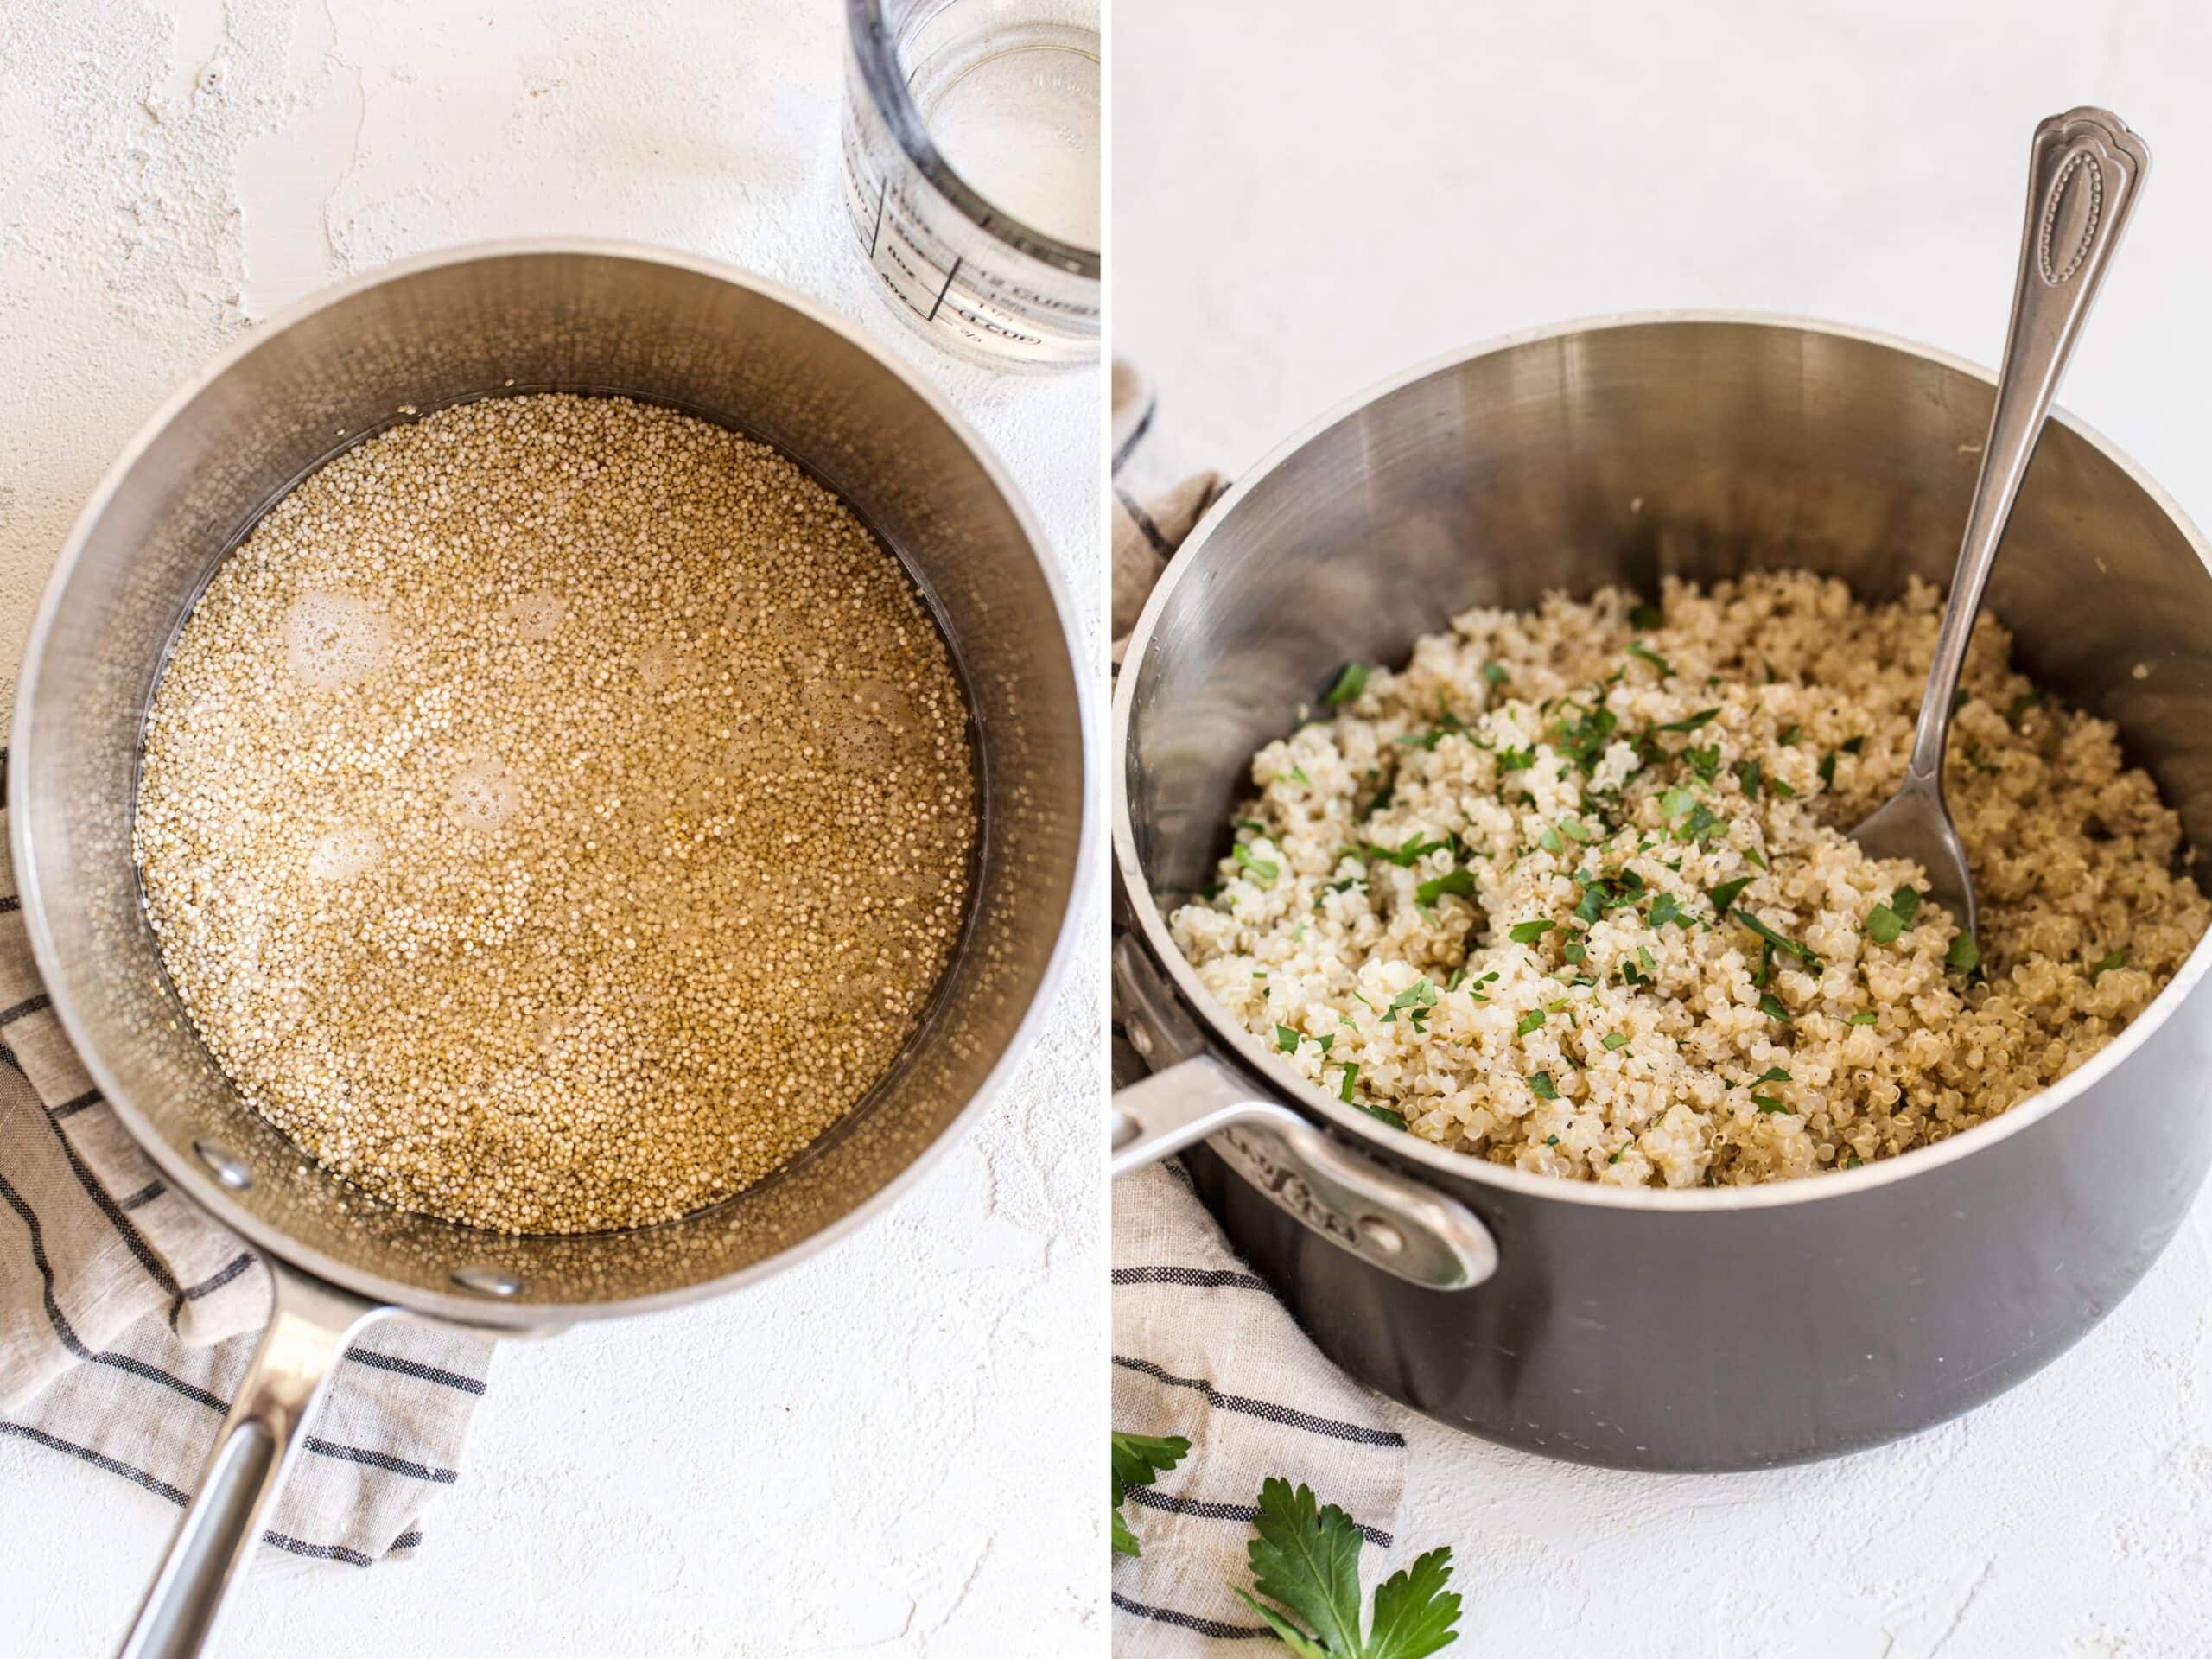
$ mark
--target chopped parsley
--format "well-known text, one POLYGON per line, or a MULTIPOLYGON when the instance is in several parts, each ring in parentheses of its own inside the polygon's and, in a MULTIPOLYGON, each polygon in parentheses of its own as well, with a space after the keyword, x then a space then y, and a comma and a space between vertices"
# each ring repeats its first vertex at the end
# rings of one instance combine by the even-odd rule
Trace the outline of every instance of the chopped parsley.
POLYGON ((1785 747, 1794 746, 1799 740, 1801 733, 1799 726, 1792 724, 1783 730, 1778 735, 1777 741, 1779 745, 1785 747))
POLYGON ((1754 1083, 1789 1082, 1793 1080, 1790 1073, 1782 1067, 1771 1067, 1758 1077, 1754 1079, 1754 1083))
POLYGON ((1514 943, 1530 944, 1538 940, 1546 933, 1553 930, 1556 924, 1548 919, 1536 919, 1515 925, 1510 931, 1510 938, 1514 943))
POLYGON ((1390 1125, 1397 1129, 1405 1130, 1408 1128, 1408 1122, 1402 1114, 1391 1109, 1359 1102, 1354 1103, 1370 1116, 1390 1125))
POLYGON ((2040 690, 2031 689, 2014 699, 2004 713, 2008 723, 2018 725, 2021 718, 2028 710, 2042 702, 2043 696, 2040 690))
POLYGON ((1755 933, 1769 946, 1796 957, 1808 971, 1818 973, 1821 968, 1820 959, 1805 946, 1779 933, 1748 910, 1737 908, 1734 912, 1735 919, 1755 933))
POLYGON ((1448 843, 1441 840, 1426 841, 1416 832, 1394 849, 1365 842, 1356 849, 1357 855, 1370 861, 1383 861, 1400 868, 1412 868, 1421 858, 1432 852, 1445 849, 1448 843))
POLYGON ((1947 955, 1947 961, 1951 967, 1970 975, 1980 967, 1980 959, 1977 944, 1970 934, 1961 932, 1955 938, 1947 955))
POLYGON ((1586 948, 1579 939, 1570 938, 1561 946, 1561 956, 1568 963, 1582 963, 1586 958, 1586 948))
POLYGON ((1907 885, 1895 891, 1889 902, 1889 907, 1895 912, 1908 927, 1913 926, 1923 895, 1916 889, 1907 885))
POLYGON ((1763 1113, 1777 1114, 1788 1112, 1791 1109, 1780 1100, 1768 1096, 1755 1094, 1751 1096, 1753 1104, 1763 1113))
POLYGON ((1295 1051, 1302 1039, 1302 1034, 1294 1028, 1278 1023, 1274 1028, 1278 1049, 1284 1052, 1291 1052, 1295 1051))
POLYGON ((1878 1023, 1879 1014, 1874 1012, 1863 1012, 1852 1014, 1847 1017, 1846 1023, 1851 1026, 1870 1026, 1878 1023))
POLYGON ((1824 789, 1833 790, 1834 786, 1834 776, 1837 757, 1835 752, 1830 751, 1824 754, 1818 769, 1818 773, 1824 789))
POLYGON ((1665 677, 1674 677, 1675 671, 1666 659, 1643 642, 1635 642, 1628 646, 1628 654, 1649 663, 1665 677))
POLYGON ((1483 666, 1482 676, 1485 682, 1491 686, 1502 686, 1510 679, 1510 672, 1503 664, 1497 662, 1491 662, 1483 666))
POLYGON ((2094 985, 2102 974, 2126 966, 2128 956, 2128 947, 2123 945, 2110 952, 2089 970, 2090 982, 2094 985))
POLYGON ((1501 774, 1533 769, 1536 761, 1534 748, 1516 749, 1507 748, 1497 751, 1497 769, 1501 774))
POLYGON ((1539 846, 1544 850, 1556 854, 1563 850, 1563 843, 1559 831, 1556 828, 1547 827, 1539 838, 1539 846))
POLYGON ((1437 992, 1424 976, 1394 998, 1384 1013, 1381 1023, 1395 1023, 1400 1010, 1408 1011, 1408 1022, 1418 1031, 1424 1029, 1424 1022, 1437 1001, 1437 992))
POLYGON ((1338 1098, 1345 1103, 1352 1103, 1352 1090, 1360 1070, 1357 1063, 1345 1063, 1340 1076, 1338 1089, 1338 1098))
POLYGON ((1755 878, 1743 877, 1719 884, 1708 890, 1707 895, 1713 906, 1717 917, 1725 918, 1736 900, 1755 878))
POLYGON ((1371 672, 1370 665, 1356 661, 1345 663, 1323 700, 1325 705, 1338 707, 1351 702, 1363 693, 1371 672))
POLYGON ((1655 730, 1660 732, 1689 732, 1700 729, 1717 718, 1720 711, 1718 708, 1710 708, 1696 712, 1682 720, 1657 726, 1655 730))
POLYGON ((1785 1024, 1791 1022, 1790 1015, 1785 1007, 1771 992, 1762 993, 1757 1006, 1767 1017, 1785 1024))
POLYGON ((1246 843, 1239 842, 1233 849, 1235 861, 1262 889, 1271 889, 1281 874, 1281 866, 1274 861, 1259 859, 1251 854, 1246 843))
POLYGON ((1879 944, 1892 944, 1897 939, 1905 928, 1905 922, 1892 908, 1885 905, 1877 905, 1869 912, 1865 930, 1868 937, 1879 944))
POLYGON ((1617 1050, 1625 1046, 1630 1039, 1626 1033, 1619 1032, 1607 1033, 1602 1039, 1602 1046, 1608 1050, 1617 1050))
POLYGON ((1651 906, 1649 918, 1651 925, 1656 929, 1671 922, 1688 926, 1686 916, 1675 895, 1662 892, 1655 899, 1651 906))
POLYGON ((1860 734, 1846 741, 1841 746, 1842 752, 1856 756, 1862 753, 1866 741, 1865 734, 1860 734))
POLYGON ((1695 746, 1686 747, 1680 756, 1703 781, 1712 782, 1717 778, 1721 763, 1721 752, 1718 744, 1700 747, 1695 746))
POLYGON ((1526 1081, 1529 1088, 1539 1098, 1548 1101, 1556 1101, 1559 1097, 1558 1092, 1549 1071, 1537 1071, 1527 1077, 1526 1081))
POLYGON ((1628 619, 1631 628, 1647 632, 1656 630, 1663 626, 1663 614, 1659 607, 1639 603, 1630 611, 1628 619))
POLYGON ((1542 1008, 1535 1008, 1522 1016, 1516 1027, 1516 1037, 1528 1034, 1541 1027, 1545 1024, 1546 1014, 1542 1008))
POLYGON ((1472 894, 1475 884, 1471 872, 1463 869, 1453 869, 1442 875, 1421 882, 1416 888, 1416 903, 1423 906, 1433 905, 1444 893, 1467 898, 1472 894))

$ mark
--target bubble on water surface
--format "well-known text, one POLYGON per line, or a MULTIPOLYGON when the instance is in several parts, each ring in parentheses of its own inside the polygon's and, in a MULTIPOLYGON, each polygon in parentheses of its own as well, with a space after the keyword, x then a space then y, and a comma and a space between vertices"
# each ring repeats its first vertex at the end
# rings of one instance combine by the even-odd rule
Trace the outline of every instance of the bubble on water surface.
POLYGON ((374 602, 349 594, 310 591, 293 601, 283 620, 288 665, 295 676, 312 689, 328 690, 359 680, 387 664, 391 655, 391 627, 389 617, 374 602))
POLYGON ((346 885, 378 867, 385 857, 381 839, 372 830, 362 826, 343 826, 327 834, 319 840, 310 855, 307 871, 315 881, 335 885, 346 885))
POLYGON ((526 642, 541 643, 555 638, 567 615, 566 603, 551 592, 539 591, 524 595, 502 608, 501 616, 514 624, 519 635, 526 642))
POLYGON ((504 765, 494 758, 473 761, 457 775, 443 806, 448 819, 463 829, 486 833, 498 830, 508 822, 520 804, 520 790, 504 765))

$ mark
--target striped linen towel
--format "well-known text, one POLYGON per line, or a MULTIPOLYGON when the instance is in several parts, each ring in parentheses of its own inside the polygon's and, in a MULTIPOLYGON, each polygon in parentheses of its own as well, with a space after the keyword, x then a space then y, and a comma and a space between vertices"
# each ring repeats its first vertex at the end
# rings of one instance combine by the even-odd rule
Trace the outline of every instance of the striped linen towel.
MULTIPOLYGON (((92 1085, 52 1012, 36 974, 6 852, 5 811, 0 811, 0 1436, 71 1456, 181 1507, 188 1503, 266 1319, 270 1289, 266 1270, 238 1239, 166 1185, 92 1085)), ((342 1361, 264 1534, 266 1543, 295 1554, 360 1567, 416 1548, 427 1501, 453 1483, 472 1412, 485 1391, 491 1346, 481 1339, 391 1319, 369 1327, 342 1361)))
MULTIPOLYGON (((1251 1584, 1246 1554, 1262 1481, 1277 1475, 1345 1510, 1363 1530, 1362 1581, 1370 1591, 1391 1569, 1405 1476, 1405 1446, 1396 1407, 1346 1379, 1304 1336, 1265 1283, 1236 1258, 1176 1161, 1120 1179, 1113 1192, 1112 1312, 1114 1428, 1123 1433, 1187 1438, 1192 1449, 1176 1468, 1130 1494, 1126 1513, 1142 1554, 1113 1562, 1114 1650, 1118 1659, 1180 1659, 1244 1652, 1274 1638, 1235 1592, 1251 1584)), ((1155 401, 1141 377, 1118 363, 1114 371, 1114 659, 1167 559, 1225 487, 1217 473, 1176 475, 1156 456, 1155 401)), ((1144 1062, 1117 1036, 1113 1066, 1117 1087, 1142 1076, 1144 1062)))

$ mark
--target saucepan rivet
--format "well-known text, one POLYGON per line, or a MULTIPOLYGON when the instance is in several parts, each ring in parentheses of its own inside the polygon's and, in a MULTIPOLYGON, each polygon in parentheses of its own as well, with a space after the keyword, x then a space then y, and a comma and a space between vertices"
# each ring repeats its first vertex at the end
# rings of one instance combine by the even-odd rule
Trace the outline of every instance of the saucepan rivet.
POLYGON ((1362 1240, 1371 1248, 1390 1255, 1401 1254, 1405 1249, 1405 1240, 1400 1230, 1390 1223, 1378 1217, 1370 1215, 1363 1217, 1357 1221, 1357 1230, 1362 1240))
POLYGON ((241 1191, 251 1186, 253 1176, 250 1167, 234 1154, 219 1143, 196 1139, 193 1144, 194 1152, 224 1187, 235 1191, 241 1191))
POLYGON ((451 1275, 452 1281, 464 1289, 486 1295, 505 1298, 517 1294, 521 1287, 521 1281, 512 1273, 493 1265, 479 1263, 469 1265, 455 1270, 451 1275))

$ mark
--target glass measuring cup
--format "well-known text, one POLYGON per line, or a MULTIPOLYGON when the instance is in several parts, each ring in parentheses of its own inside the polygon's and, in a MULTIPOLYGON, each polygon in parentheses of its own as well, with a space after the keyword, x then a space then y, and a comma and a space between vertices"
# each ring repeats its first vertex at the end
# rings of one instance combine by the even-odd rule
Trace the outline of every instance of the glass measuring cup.
POLYGON ((842 143, 847 203, 855 235, 887 299, 911 324, 954 355, 1004 371, 1046 372, 1096 361, 1100 341, 1099 0, 848 0, 849 49, 842 143))

